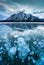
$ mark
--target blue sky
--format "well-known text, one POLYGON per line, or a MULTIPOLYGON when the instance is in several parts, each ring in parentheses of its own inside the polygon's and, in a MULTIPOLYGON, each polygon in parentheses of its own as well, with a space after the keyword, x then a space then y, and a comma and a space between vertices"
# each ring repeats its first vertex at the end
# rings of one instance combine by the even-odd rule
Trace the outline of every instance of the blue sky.
POLYGON ((8 18, 11 14, 15 13, 22 10, 26 10, 27 12, 31 12, 36 10, 40 11, 44 10, 44 0, 0 0, 0 20, 8 18))

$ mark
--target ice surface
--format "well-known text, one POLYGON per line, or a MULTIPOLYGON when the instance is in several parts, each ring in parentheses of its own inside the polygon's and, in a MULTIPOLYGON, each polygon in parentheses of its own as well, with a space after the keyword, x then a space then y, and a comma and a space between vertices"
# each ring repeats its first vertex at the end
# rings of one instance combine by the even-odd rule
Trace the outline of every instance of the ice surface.
MULTIPOLYGON (((33 65, 34 64, 34 65, 44 65, 44 26, 39 26, 32 29, 26 29, 26 30, 24 29, 24 31, 21 32, 21 31, 18 31, 18 30, 16 31, 16 30, 14 30, 10 27, 6 25, 0 25, 0 64, 2 60, 5 61, 3 62, 4 63, 4 65, 6 65, 5 62, 7 62, 7 64, 11 62, 11 63, 18 63, 19 62, 19 65, 20 65, 20 60, 21 60, 21 63, 24 63, 25 62, 26 63, 26 60, 27 60, 27 65, 33 65), (7 59, 6 60, 3 60, 4 59, 5 59, 3 56, 5 56, 5 54, 7 59), (7 35, 9 33, 9 36, 7 35), (15 58, 18 58, 15 60, 15 58), (19 60, 19 59, 21 59, 19 60), (9 61, 10 60, 10 62, 9 61), (9 58, 9 59, 8 59, 9 58), (12 61, 11 61, 12 60, 12 61), (19 61, 18 60, 19 60, 19 61), (8 62, 7 61, 8 61, 8 62)), ((10 64, 11 65, 11 64, 10 64)), ((14 65, 14 64, 13 64, 14 65)), ((17 65, 18 65, 18 64, 17 65)))

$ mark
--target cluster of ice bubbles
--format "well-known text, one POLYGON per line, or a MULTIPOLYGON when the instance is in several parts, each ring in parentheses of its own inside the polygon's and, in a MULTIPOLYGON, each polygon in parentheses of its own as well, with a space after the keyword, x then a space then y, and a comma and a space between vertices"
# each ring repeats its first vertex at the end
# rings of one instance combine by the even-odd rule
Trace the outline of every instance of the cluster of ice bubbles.
POLYGON ((44 26, 38 26, 38 27, 32 29, 24 30, 22 33, 21 31, 13 30, 13 29, 11 29, 11 28, 5 25, 2 25, 0 27, 1 30, 0 30, 0 65, 12 65, 13 64, 13 65, 18 65, 19 64, 20 65, 24 64, 24 65, 44 65, 44 26), (3 28, 3 26, 6 26, 3 28), (1 27, 2 26, 2 28, 1 27), (8 31, 9 30, 9 31, 8 31), (5 33, 4 32, 5 32, 5 33), (4 34, 3 34, 4 33, 4 34))

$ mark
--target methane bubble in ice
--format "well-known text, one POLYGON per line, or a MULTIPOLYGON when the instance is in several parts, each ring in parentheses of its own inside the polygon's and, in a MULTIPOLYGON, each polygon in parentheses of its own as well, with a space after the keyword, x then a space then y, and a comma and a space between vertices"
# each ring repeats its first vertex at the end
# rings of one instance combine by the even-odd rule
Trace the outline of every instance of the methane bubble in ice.
POLYGON ((15 56, 17 50, 16 47, 11 47, 8 52, 8 54, 12 60, 13 56, 15 56))

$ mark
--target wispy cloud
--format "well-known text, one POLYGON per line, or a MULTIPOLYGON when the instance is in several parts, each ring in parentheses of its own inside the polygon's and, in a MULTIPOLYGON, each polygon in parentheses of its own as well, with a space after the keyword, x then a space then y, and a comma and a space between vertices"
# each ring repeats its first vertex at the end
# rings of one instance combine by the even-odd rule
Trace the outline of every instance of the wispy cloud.
POLYGON ((39 10, 41 9, 34 8, 28 5, 20 4, 22 3, 15 2, 11 0, 11 1, 8 0, 9 3, 7 3, 7 0, 2 0, 4 1, 0 0, 0 18, 2 16, 4 16, 4 18, 2 17, 2 19, 5 19, 14 13, 16 13, 20 11, 25 10, 26 13, 31 13, 32 14, 35 16, 39 16, 37 17, 43 18, 44 17, 44 13, 43 15, 44 11, 39 10), (33 11, 34 11, 37 10, 36 13, 37 14, 33 14, 33 11))
MULTIPOLYGON (((0 17, 1 15, 6 17, 6 18, 13 14, 14 13, 16 13, 23 10, 26 10, 27 13, 32 11, 32 9, 31 9, 27 6, 22 5, 15 2, 15 3, 12 4, 14 5, 8 5, 0 2, 0 6, 1 8, 0 13, 0 17)), ((4 17, 4 19, 5 19, 5 18, 4 17)))

